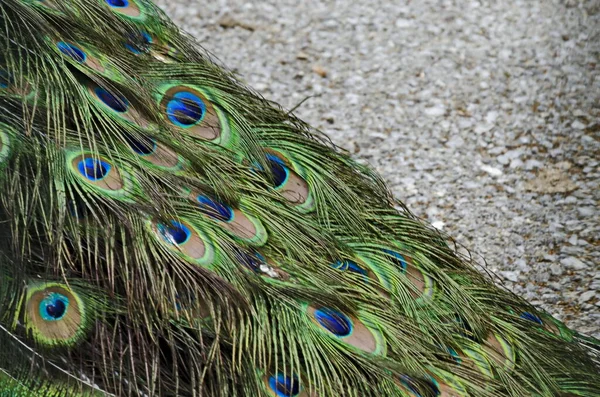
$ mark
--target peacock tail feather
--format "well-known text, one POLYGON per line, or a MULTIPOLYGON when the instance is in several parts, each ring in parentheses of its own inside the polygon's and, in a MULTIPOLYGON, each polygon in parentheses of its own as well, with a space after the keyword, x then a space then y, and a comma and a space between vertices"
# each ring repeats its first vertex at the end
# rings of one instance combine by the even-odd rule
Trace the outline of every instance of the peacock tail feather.
POLYGON ((156 6, 145 0, 0 0, 0 233, 0 396, 264 396, 287 397, 363 396, 597 396, 600 389, 600 342, 576 333, 513 294, 497 286, 455 250, 446 237, 419 220, 392 198, 379 176, 337 150, 326 139, 297 118, 247 88, 176 27, 156 6))

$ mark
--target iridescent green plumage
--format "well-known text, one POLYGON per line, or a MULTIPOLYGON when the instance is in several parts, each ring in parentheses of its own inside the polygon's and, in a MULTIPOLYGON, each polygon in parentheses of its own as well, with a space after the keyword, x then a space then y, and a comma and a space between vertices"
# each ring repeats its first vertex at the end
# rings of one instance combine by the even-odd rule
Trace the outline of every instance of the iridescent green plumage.
POLYGON ((422 223, 391 198, 380 178, 342 153, 298 119, 244 87, 185 36, 153 5, 143 0, 76 0, 70 1, 0 0, 1 47, 0 60, 0 229, 2 233, 0 265, 0 389, 14 395, 68 396, 89 394, 171 396, 550 396, 561 395, 594 396, 600 388, 598 342, 581 336, 491 282, 450 246, 446 238, 422 223))

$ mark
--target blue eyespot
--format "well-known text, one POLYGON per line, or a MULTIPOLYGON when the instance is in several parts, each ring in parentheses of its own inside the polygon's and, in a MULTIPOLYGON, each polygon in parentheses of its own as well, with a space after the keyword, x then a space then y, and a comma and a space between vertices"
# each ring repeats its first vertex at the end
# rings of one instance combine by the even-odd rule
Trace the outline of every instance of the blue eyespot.
POLYGON ((368 275, 368 271, 364 269, 354 262, 349 260, 339 261, 339 260, 334 263, 331 266, 339 270, 344 271, 348 271, 360 274, 365 276, 368 275))
POLYGON ((129 134, 125 135, 125 139, 133 151, 138 154, 144 156, 154 153, 156 151, 157 145, 155 140, 151 138, 141 135, 138 137, 134 137, 129 134))
POLYGON ((284 185, 287 181, 289 177, 289 169, 281 159, 273 155, 267 154, 266 157, 269 163, 271 172, 273 179, 274 187, 277 189, 284 185))
POLYGON ((201 210, 207 215, 212 217, 221 221, 228 221, 232 220, 233 216, 233 210, 229 207, 219 202, 213 200, 207 196, 203 195, 197 195, 197 201, 199 202, 201 210))
POLYGON ((403 272, 406 271, 407 267, 407 263, 405 257, 400 254, 396 252, 390 250, 384 249, 383 252, 384 252, 390 256, 391 256, 390 260, 401 268, 403 272))
POLYGON ((540 325, 543 325, 543 320, 542 322, 541 318, 536 315, 529 312, 523 312, 520 317, 526 320, 528 320, 536 323, 540 325))
POLYGON ((276 376, 271 376, 269 379, 269 386, 272 391, 279 397, 295 397, 299 395, 301 390, 300 385, 300 381, 297 376, 287 376, 279 372, 276 376))
POLYGON ((412 394, 416 397, 436 397, 441 395, 441 392, 435 381, 432 379, 431 381, 425 380, 420 380, 418 381, 410 377, 405 375, 400 375, 400 383, 412 394), (427 392, 424 395, 420 393, 420 389, 427 392))
POLYGON ((108 175, 112 167, 109 163, 100 159, 88 157, 79 161, 78 165, 78 169, 81 174, 91 181, 97 181, 101 180, 108 175))
POLYGON ((352 323, 349 317, 334 309, 326 307, 323 307, 315 311, 314 316, 318 323, 330 332, 339 337, 346 337, 352 333, 352 323))
POLYGON ((128 6, 129 5, 129 1, 127 0, 105 0, 108 5, 112 7, 119 8, 123 8, 128 6))
POLYGON ((57 47, 61 52, 72 59, 76 62, 80 63, 84 63, 87 57, 84 51, 72 44, 61 41, 57 43, 57 47))
POLYGON ((172 244, 180 245, 184 244, 189 240, 191 236, 191 232, 189 228, 179 222, 172 220, 171 223, 171 227, 163 224, 158 224, 158 229, 160 233, 166 241, 172 244))
POLYGON ((2 70, 0 68, 0 89, 6 89, 10 87, 14 82, 13 78, 10 73, 6 72, 8 71, 2 70))
POLYGON ((168 117, 171 122, 180 127, 185 128, 190 127, 199 123, 203 120, 206 113, 206 106, 200 98, 194 94, 189 92, 184 91, 182 92, 177 92, 167 104, 166 111, 168 117))
POLYGON ((242 265, 255 272, 260 272, 260 266, 266 264, 266 258, 258 252, 254 251, 249 253, 241 250, 237 250, 236 255, 237 259, 241 262, 242 265))
POLYGON ((139 35, 134 35, 130 36, 125 46, 128 50, 137 55, 143 52, 147 52, 149 46, 153 41, 151 36, 146 32, 141 31, 139 35))
POLYGON ((60 293, 52 292, 40 302, 39 309, 40 314, 43 320, 48 321, 56 321, 60 320, 64 317, 67 312, 69 301, 68 297, 60 293))
POLYGON ((95 87, 94 92, 99 99, 107 106, 116 112, 122 113, 127 111, 129 104, 127 100, 122 96, 117 94, 113 94, 105 89, 101 87, 95 87))
POLYGON ((363 276, 363 280, 368 283, 369 280, 368 275, 368 270, 364 269, 354 262, 349 260, 339 261, 339 260, 332 264, 331 265, 332 267, 341 271, 346 272, 346 271, 354 273, 363 276))

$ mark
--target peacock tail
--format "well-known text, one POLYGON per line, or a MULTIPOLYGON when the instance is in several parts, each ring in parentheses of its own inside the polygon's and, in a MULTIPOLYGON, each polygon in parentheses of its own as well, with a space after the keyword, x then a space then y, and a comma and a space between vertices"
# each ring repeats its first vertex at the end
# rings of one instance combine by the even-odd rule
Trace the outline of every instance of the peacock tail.
POLYGON ((400 203, 393 199, 379 176, 338 150, 323 136, 289 113, 247 88, 176 27, 157 7, 145 0, 0 0, 0 243, 0 396, 267 396, 280 397, 378 396, 447 397, 470 396, 599 396, 600 384, 600 342, 581 335, 491 281, 458 252, 452 240, 417 219, 400 203))

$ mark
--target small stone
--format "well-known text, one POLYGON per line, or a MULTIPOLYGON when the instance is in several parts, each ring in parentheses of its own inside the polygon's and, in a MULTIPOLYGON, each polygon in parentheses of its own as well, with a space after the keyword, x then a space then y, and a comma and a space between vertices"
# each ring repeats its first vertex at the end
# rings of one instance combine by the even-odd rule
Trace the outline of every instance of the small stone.
POLYGON ((486 123, 484 124, 479 124, 475 127, 474 132, 477 134, 482 134, 491 130, 494 126, 493 124, 486 123))
POLYGON ((446 112, 446 108, 440 105, 432 107, 426 108, 425 108, 423 112, 427 115, 433 117, 438 117, 444 115, 446 112))
POLYGON ((550 266, 550 270, 553 276, 559 276, 563 274, 563 270, 559 264, 558 264, 555 263, 550 266))
POLYGON ((439 230, 442 230, 445 225, 445 223, 441 221, 434 221, 431 225, 435 228, 439 230))
POLYGON ((516 282, 519 280, 519 276, 520 272, 518 271, 502 271, 498 273, 503 276, 506 280, 508 280, 512 282, 516 282))
POLYGON ((579 214, 584 217, 591 217, 595 215, 596 213, 596 209, 593 207, 579 207, 578 210, 579 214))
POLYGON ((588 268, 588 265, 583 262, 580 260, 574 257, 568 257, 561 260, 560 263, 564 266, 571 269, 578 270, 582 270, 588 268))
POLYGON ((481 171, 482 170, 493 176, 499 176, 503 174, 503 173, 500 169, 493 167, 485 165, 484 165, 482 166, 481 167, 481 171))
POLYGON ((312 69, 314 73, 315 73, 321 77, 323 78, 327 77, 328 73, 326 69, 325 70, 322 66, 316 65, 314 65, 312 69))
POLYGON ((595 291, 586 291, 579 296, 578 301, 578 302, 580 305, 591 300, 591 299, 595 297, 596 293, 595 291))

